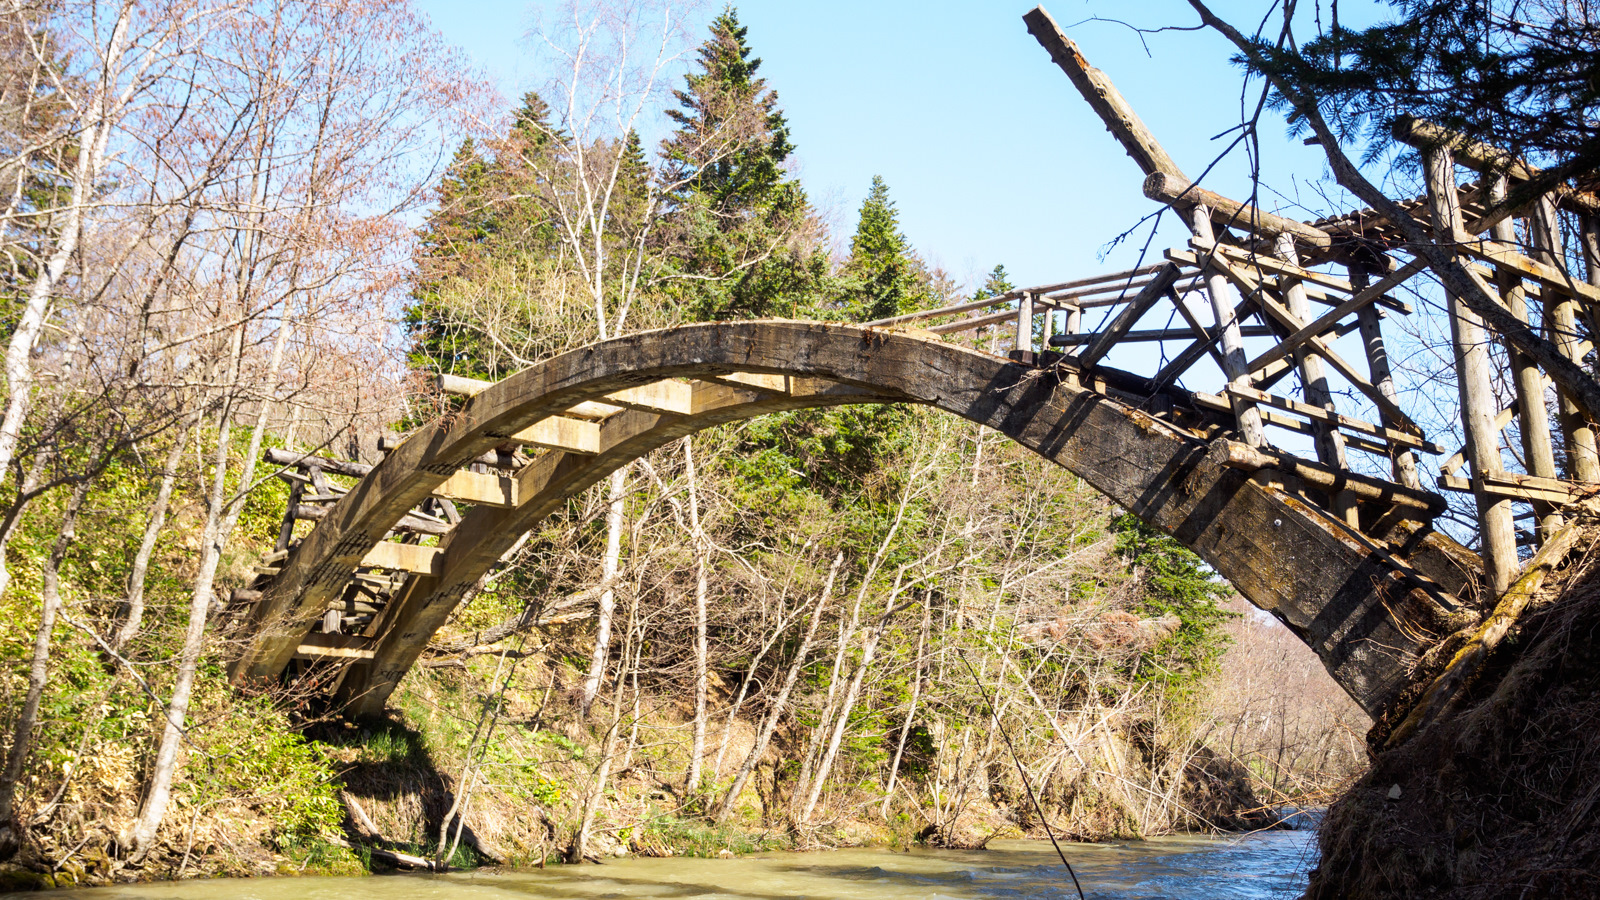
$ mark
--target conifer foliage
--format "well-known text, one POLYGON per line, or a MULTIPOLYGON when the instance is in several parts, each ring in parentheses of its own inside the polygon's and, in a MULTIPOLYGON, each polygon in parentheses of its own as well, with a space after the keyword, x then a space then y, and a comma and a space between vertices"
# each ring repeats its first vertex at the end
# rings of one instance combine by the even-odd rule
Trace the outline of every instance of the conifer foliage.
POLYGON ((845 272, 851 283, 848 310, 853 318, 862 321, 882 319, 918 309, 925 298, 924 279, 906 238, 900 230, 897 210, 889 197, 888 188, 882 176, 874 176, 869 193, 862 205, 845 272))

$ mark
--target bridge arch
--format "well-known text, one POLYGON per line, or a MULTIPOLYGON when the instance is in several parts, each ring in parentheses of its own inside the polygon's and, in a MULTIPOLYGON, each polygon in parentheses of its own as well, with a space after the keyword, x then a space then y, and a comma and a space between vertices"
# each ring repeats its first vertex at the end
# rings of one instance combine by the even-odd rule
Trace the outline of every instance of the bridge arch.
POLYGON ((253 611, 243 650, 229 671, 237 684, 277 677, 365 558, 413 508, 473 460, 541 422, 590 402, 623 403, 670 382, 673 401, 636 402, 599 421, 595 444, 581 452, 548 451, 516 473, 515 503, 473 507, 441 542, 440 562, 431 572, 413 575, 380 616, 368 650, 344 672, 339 689, 354 715, 376 713, 461 598, 519 537, 568 499, 644 453, 703 428, 783 410, 861 403, 902 402, 928 405, 992 428, 1079 476, 1107 497, 1194 550, 1255 605, 1272 613, 1317 652, 1334 678, 1374 715, 1400 692, 1419 653, 1463 613, 1456 603, 1477 577, 1475 556, 1429 529, 1414 497, 1367 492, 1367 534, 1312 503, 1291 466, 1251 472, 1238 466, 1216 421, 1172 391, 1145 393, 1114 371, 1042 368, 942 341, 931 334, 811 322, 765 320, 704 324, 634 334, 570 351, 516 373, 472 397, 458 414, 423 427, 392 451, 326 514, 286 560, 253 611))

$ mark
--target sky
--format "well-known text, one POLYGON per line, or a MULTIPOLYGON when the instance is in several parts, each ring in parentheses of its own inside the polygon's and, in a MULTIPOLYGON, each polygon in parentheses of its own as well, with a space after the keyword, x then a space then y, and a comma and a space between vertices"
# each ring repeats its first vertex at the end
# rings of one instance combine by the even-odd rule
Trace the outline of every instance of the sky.
MULTIPOLYGON (((847 240, 873 175, 885 177, 908 238, 921 255, 963 283, 976 284, 995 264, 1004 264, 1018 285, 1047 283, 1132 266, 1148 230, 1103 257, 1109 241, 1157 208, 1141 192, 1142 176, 1021 22, 1031 2, 903 0, 745 0, 736 5, 750 44, 790 123, 797 170, 813 201, 828 218, 837 239, 847 240)), ((1184 170, 1195 178, 1233 137, 1212 138, 1239 121, 1241 80, 1224 40, 1207 31, 1171 31, 1140 35, 1132 26, 1192 25, 1196 16, 1182 0, 1127 2, 1056 0, 1048 7, 1093 64, 1107 72, 1184 170)), ((549 5, 527 0, 418 0, 439 30, 492 74, 507 99, 547 83, 530 29, 549 5)), ((1280 119, 1262 128, 1263 174, 1282 195, 1263 204, 1274 209, 1296 196, 1317 197, 1311 185, 1326 173, 1320 152, 1287 137, 1280 119)), ((1235 197, 1249 194, 1248 165, 1237 149, 1205 183, 1235 197)), ((1254 24, 1267 4, 1225 0, 1214 7, 1235 22, 1254 24)), ((1371 0, 1346 0, 1340 11, 1346 22, 1373 15, 1371 0)), ((1188 238, 1170 215, 1154 252, 1188 238)), ((696 13, 706 23, 721 6, 707 3, 696 13)))

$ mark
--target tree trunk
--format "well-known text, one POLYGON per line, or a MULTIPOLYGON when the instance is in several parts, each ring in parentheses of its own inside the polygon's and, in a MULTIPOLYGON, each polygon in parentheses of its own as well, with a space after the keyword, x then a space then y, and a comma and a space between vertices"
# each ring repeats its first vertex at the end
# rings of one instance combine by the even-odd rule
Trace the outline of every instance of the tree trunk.
MULTIPOLYGON (((55 290, 77 249, 83 230, 84 209, 99 186, 99 175, 113 116, 116 111, 116 76, 127 48, 127 36, 135 3, 124 0, 101 63, 98 89, 79 137, 79 148, 68 205, 63 211, 58 243, 34 280, 5 353, 4 369, 8 399, 0 425, 0 484, 7 478, 30 407, 33 381, 32 357, 34 346, 45 325, 55 290)), ((4 574, 0 572, 0 594, 5 588, 4 574)))
POLYGON ((40 622, 36 633, 25 698, 14 727, 4 771, 0 776, 0 855, 8 856, 15 852, 19 832, 14 821, 16 790, 31 747, 31 741, 48 676, 54 625, 60 608, 59 567, 75 536, 76 519, 92 482, 86 478, 76 486, 64 512, 60 529, 42 573, 41 607, 40 622))
POLYGON ((694 685, 695 707, 692 731, 692 745, 684 794, 689 795, 698 791, 702 780, 701 763, 705 748, 706 717, 708 687, 707 656, 707 546, 701 527, 696 476, 691 438, 685 436, 683 444, 688 490, 688 505, 696 573, 695 600, 695 626, 694 685))
MULTIPOLYGON (((609 587, 600 595, 595 642, 589 671, 584 681, 581 700, 581 714, 587 718, 598 692, 607 661, 615 606, 615 590, 609 587)), ((608 497, 606 550, 602 562, 602 582, 612 584, 619 569, 621 536, 623 528, 623 506, 627 466, 612 473, 609 484, 608 497)))
POLYGON ((925 596, 923 616, 918 638, 913 689, 907 713, 890 766, 883 802, 880 815, 886 820, 896 784, 898 772, 909 734, 917 712, 925 674, 924 657, 931 630, 931 593, 925 596))
POLYGON ((161 479, 156 496, 150 507, 144 533, 130 570, 123 623, 109 643, 114 650, 120 653, 141 627, 144 610, 144 592, 149 562, 164 524, 189 430, 186 425, 179 428, 163 464, 161 479))
POLYGON ((861 687, 874 659, 877 646, 895 608, 891 594, 889 605, 864 640, 861 659, 840 705, 840 709, 834 720, 833 730, 826 751, 813 775, 807 799, 797 823, 800 827, 808 824, 835 760, 853 708, 859 698, 861 687))
POLYGON ((765 752, 787 705, 788 699, 804 666, 814 642, 815 635, 831 596, 837 573, 844 559, 842 551, 835 557, 816 605, 812 609, 810 621, 781 686, 760 726, 755 742, 743 761, 715 816, 715 821, 720 823, 728 817, 745 785, 765 752))

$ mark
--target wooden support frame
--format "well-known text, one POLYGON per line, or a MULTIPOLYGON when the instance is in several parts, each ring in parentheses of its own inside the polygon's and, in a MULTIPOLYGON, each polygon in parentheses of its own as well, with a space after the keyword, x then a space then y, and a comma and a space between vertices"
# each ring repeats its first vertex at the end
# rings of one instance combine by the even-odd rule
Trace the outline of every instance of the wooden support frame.
POLYGON ((1168 263, 1134 300, 1124 307, 1107 327, 1078 357, 1081 365, 1087 367, 1095 366, 1106 356, 1119 338, 1123 335, 1170 290, 1182 273, 1177 265, 1168 263))
POLYGON ((516 443, 560 451, 591 455, 599 452, 599 435, 600 423, 563 416, 550 416, 511 436, 511 440, 516 443))
POLYGON ((1426 263, 1418 258, 1370 287, 1354 290, 1351 297, 1289 335, 1272 348, 1257 357, 1249 363, 1250 371, 1257 371, 1278 360, 1287 358, 1306 341, 1321 335, 1346 316, 1358 311, 1382 298, 1386 293, 1426 268, 1426 263))
MULTIPOLYGON (((1225 389, 1229 394, 1237 394, 1240 398, 1332 424, 1398 445, 1423 450, 1432 454, 1442 454, 1448 449, 1444 446, 1407 432, 1377 425, 1321 407, 1251 388, 1230 386, 1225 389)), ((1214 398, 1214 404, 1226 403, 1222 398, 1196 392, 1196 397, 1214 398)))
POLYGON ((433 491, 432 497, 507 508, 517 506, 516 478, 459 470, 433 491))
POLYGON ((1314 226, 1263 211, 1256 207, 1236 201, 1190 183, 1180 176, 1160 171, 1147 174, 1143 187, 1145 196, 1181 210, 1202 206, 1209 210, 1214 225, 1231 227, 1271 237, 1285 234, 1315 250, 1328 250, 1332 245, 1332 236, 1314 226))

